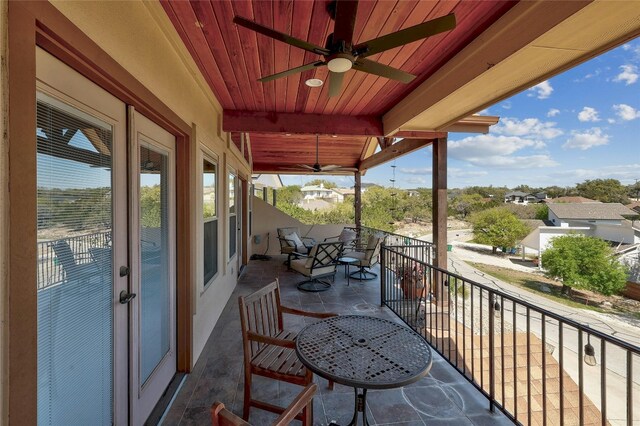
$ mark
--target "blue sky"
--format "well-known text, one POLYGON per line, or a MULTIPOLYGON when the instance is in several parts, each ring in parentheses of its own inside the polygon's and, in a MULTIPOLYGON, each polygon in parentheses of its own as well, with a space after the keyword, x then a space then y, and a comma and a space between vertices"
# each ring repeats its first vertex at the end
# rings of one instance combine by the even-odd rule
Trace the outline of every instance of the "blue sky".
MULTIPOLYGON (((452 188, 476 185, 488 185, 512 187, 522 184, 538 187, 555 185, 572 186, 587 179, 606 178, 618 179, 624 184, 631 184, 640 178, 640 39, 636 39, 484 110, 479 114, 500 116, 500 122, 485 135, 449 133, 448 187, 452 188)), ((396 160, 396 186, 406 188, 431 187, 431 149, 426 148, 396 160)), ((391 186, 392 162, 367 171, 362 181, 391 186)), ((282 176, 285 185, 300 184, 319 176, 282 176)), ((334 181, 341 186, 353 186, 353 177, 320 176, 334 181)))

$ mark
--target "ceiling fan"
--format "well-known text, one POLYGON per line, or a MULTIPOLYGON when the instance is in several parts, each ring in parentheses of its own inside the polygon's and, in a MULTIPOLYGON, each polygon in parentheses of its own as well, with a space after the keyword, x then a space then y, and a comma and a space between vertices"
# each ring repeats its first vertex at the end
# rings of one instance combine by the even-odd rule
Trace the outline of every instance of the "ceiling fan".
POLYGON ((244 27, 274 39, 316 54, 324 56, 324 60, 320 60, 278 73, 260 78, 259 82, 266 82, 323 66, 327 66, 329 70, 329 97, 339 95, 345 71, 352 69, 399 81, 405 83, 411 82, 416 76, 398 69, 373 61, 365 58, 455 28, 456 24, 454 13, 358 44, 353 44, 353 36, 358 4, 358 0, 336 0, 328 3, 327 10, 331 17, 335 21, 333 33, 329 35, 325 47, 321 47, 280 32, 239 16, 234 17, 233 22, 244 27))
POLYGON ((356 172, 359 170, 354 167, 345 167, 337 165, 329 165, 321 166, 319 162, 319 137, 316 133, 316 157, 315 164, 311 165, 305 164, 299 164, 293 168, 289 168, 285 170, 306 171, 311 171, 315 173, 338 172, 356 172))

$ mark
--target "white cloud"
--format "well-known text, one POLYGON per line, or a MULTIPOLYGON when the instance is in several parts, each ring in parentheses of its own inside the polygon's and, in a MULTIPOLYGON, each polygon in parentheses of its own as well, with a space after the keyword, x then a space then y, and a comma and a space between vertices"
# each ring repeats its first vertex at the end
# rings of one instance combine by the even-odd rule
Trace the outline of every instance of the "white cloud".
POLYGON ((605 166, 600 168, 580 169, 572 169, 551 173, 548 175, 554 178, 565 179, 572 179, 567 181, 567 184, 576 183, 588 179, 595 179, 599 178, 606 179, 618 179, 624 184, 630 184, 634 182, 637 177, 637 172, 640 168, 640 164, 629 164, 625 165, 619 165, 605 166))
POLYGON ((425 175, 429 174, 429 176, 432 172, 432 168, 400 168, 399 171, 401 173, 415 175, 425 175))
POLYGON ((502 108, 508 110, 510 110, 512 107, 512 103, 509 101, 504 101, 501 105, 502 108))
POLYGON ((614 124, 616 122, 615 119, 609 118, 608 117, 607 122, 610 124, 614 124))
POLYGON ((425 178, 419 177, 413 177, 409 178, 404 180, 404 181, 410 184, 415 185, 422 185, 427 184, 427 180, 425 178))
POLYGON ((551 108, 547 113, 547 117, 554 117, 560 114, 560 110, 555 108, 551 108))
POLYGON ((626 85, 630 85, 636 82, 640 76, 638 73, 638 68, 634 65, 629 64, 620 66, 621 71, 613 80, 616 82, 625 82, 626 85))
POLYGON ((448 168, 448 176, 452 177, 461 178, 470 178, 482 176, 485 176, 489 174, 487 171, 483 171, 467 170, 456 168, 448 168))
POLYGON ((531 155, 517 156, 512 154, 524 149, 538 149, 546 147, 543 141, 524 138, 519 136, 489 135, 479 135, 465 138, 459 141, 449 141, 449 153, 452 158, 468 162, 473 165, 484 167, 490 167, 512 169, 525 169, 555 166, 559 164, 548 155, 531 155))
POLYGON ((636 110, 636 109, 628 105, 624 104, 617 104, 612 107, 616 113, 616 115, 625 121, 630 121, 640 117, 640 110, 636 110))
POLYGON ((491 128, 492 132, 509 136, 521 136, 529 138, 534 138, 551 139, 563 134, 563 131, 555 127, 557 123, 553 122, 543 122, 535 118, 528 118, 521 120, 506 117, 500 120, 500 122, 495 126, 491 128))
POLYGON ((554 89, 548 81, 544 81, 528 89, 531 93, 527 96, 535 96, 539 99, 546 99, 550 97, 554 89))
POLYGON ((579 121, 584 122, 595 122, 600 121, 597 110, 591 107, 589 107, 585 106, 582 111, 579 112, 578 117, 579 121))
POLYGON ((575 149, 586 150, 594 147, 608 144, 610 136, 602 132, 602 129, 595 127, 582 132, 572 131, 572 135, 562 147, 566 149, 575 149))

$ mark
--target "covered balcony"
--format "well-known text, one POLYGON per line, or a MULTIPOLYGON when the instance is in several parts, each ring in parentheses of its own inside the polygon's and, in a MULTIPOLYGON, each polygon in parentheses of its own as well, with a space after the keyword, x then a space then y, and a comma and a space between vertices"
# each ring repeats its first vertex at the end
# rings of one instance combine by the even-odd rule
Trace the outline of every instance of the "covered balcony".
MULTIPOLYGON (((640 417, 639 348, 447 270, 447 141, 450 132, 485 133, 500 119, 477 112, 640 35, 640 12, 635 2, 587 1, 174 1, 143 2, 3 2, 0 7, 3 95, 1 99, 3 148, 0 152, 0 267, 1 365, 0 424, 206 424, 212 401, 219 400, 239 414, 242 402, 242 350, 237 299, 279 278, 285 305, 314 311, 376 316, 409 326, 431 346, 435 362, 427 377, 402 389, 371 391, 368 415, 373 424, 636 425, 640 417), (385 233, 371 281, 346 280, 341 265, 326 292, 303 293, 295 285, 304 278, 286 269, 275 239, 278 226, 303 226, 252 197, 252 173, 353 175, 355 212, 353 227, 361 242, 376 233, 361 220, 361 180, 368 170, 429 145, 432 149, 431 184, 433 191, 433 242, 385 233), (253 254, 272 254, 272 260, 249 260, 253 254)), ((315 424, 347 423, 353 408, 352 389, 338 385, 332 391, 318 378, 320 389, 314 400, 315 424)), ((254 391, 276 402, 287 403, 299 388, 265 380, 254 383, 254 391)), ((272 417, 254 408, 249 419, 255 425, 268 424, 272 417)), ((314 227, 318 238, 336 234, 336 227, 314 227)), ((309 323, 297 321, 291 326, 299 330, 309 323)))

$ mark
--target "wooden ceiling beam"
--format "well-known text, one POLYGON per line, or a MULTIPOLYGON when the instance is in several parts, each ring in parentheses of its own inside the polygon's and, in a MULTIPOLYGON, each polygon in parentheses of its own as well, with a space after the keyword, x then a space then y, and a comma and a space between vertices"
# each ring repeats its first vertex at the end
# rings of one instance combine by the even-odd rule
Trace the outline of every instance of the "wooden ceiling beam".
POLYGON ((378 152, 363 160, 359 164, 358 169, 362 171, 366 170, 412 152, 433 143, 434 139, 404 139, 378 152))
POLYGON ((297 169, 292 165, 279 165, 272 163, 254 163, 251 171, 255 174, 259 173, 274 174, 306 175, 332 175, 353 176, 353 172, 347 171, 335 172, 337 171, 327 172, 314 172, 310 170, 301 169, 297 169))
POLYGON ((223 131, 228 132, 250 132, 273 133, 308 134, 339 135, 382 136, 383 132, 381 117, 371 116, 355 116, 302 113, 294 113, 272 112, 232 110, 223 110, 223 131))
POLYGON ((408 139, 435 139, 447 137, 448 133, 446 132, 422 131, 412 131, 408 130, 406 131, 400 131, 395 134, 394 137, 408 139))
MULTIPOLYGON (((523 1, 518 3, 430 77, 387 112, 383 117, 385 136, 391 136, 404 127, 411 121, 423 115, 431 108, 492 68, 527 46, 539 37, 591 3, 589 0, 549 2, 539 1, 523 1)), ((477 109, 461 112, 457 117, 449 115, 443 118, 444 122, 439 123, 434 130, 441 130, 482 108, 483 99, 477 98, 477 109)), ((531 81, 538 77, 532 74, 531 81)))

